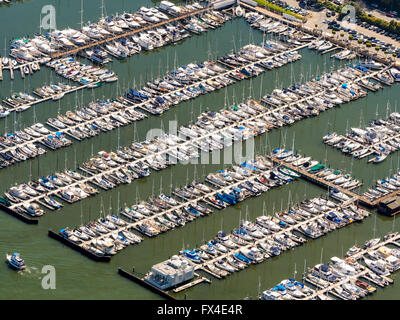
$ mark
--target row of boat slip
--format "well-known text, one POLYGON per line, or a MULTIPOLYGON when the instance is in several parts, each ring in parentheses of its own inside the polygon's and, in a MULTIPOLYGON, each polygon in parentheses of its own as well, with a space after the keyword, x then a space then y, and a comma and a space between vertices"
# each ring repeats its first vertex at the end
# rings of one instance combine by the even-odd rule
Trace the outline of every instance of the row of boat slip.
POLYGON ((190 33, 200 34, 210 29, 214 29, 221 26, 228 18, 216 12, 202 14, 202 17, 192 17, 179 22, 165 24, 156 28, 140 32, 130 36, 106 43, 103 49, 97 47, 93 49, 84 50, 85 55, 91 60, 99 64, 103 64, 110 60, 108 54, 118 59, 122 59, 140 52, 143 50, 148 51, 174 43, 178 42, 190 36, 190 33))
MULTIPOLYGON (((217 149, 221 149, 225 146, 262 133, 271 129, 290 124, 307 116, 315 115, 339 102, 331 99, 328 103, 329 98, 317 83, 310 82, 305 85, 297 86, 281 92, 276 91, 274 96, 265 96, 263 100, 277 108, 270 110, 253 100, 249 100, 246 104, 233 107, 229 110, 224 110, 218 113, 208 112, 201 115, 195 125, 180 127, 178 133, 189 140, 179 146, 180 150, 172 147, 165 152, 165 146, 161 141, 154 141, 153 149, 161 142, 159 154, 151 154, 151 166, 160 167, 159 163, 166 164, 162 160, 167 158, 176 158, 180 160, 187 160, 189 156, 197 157, 198 153, 194 151, 199 149, 206 152, 217 149), (297 102, 289 102, 291 93, 298 96, 297 102)), ((41 124, 35 124, 45 137, 36 137, 35 142, 42 142, 52 149, 72 143, 70 140, 66 140, 63 134, 67 134, 77 139, 96 134, 99 130, 104 131, 111 130, 119 125, 126 124, 127 118, 140 119, 145 116, 129 108, 125 108, 125 113, 121 114, 123 106, 117 102, 92 104, 75 113, 69 112, 64 116, 59 116, 55 119, 51 119, 46 123, 59 130, 59 134, 46 130, 41 124)), ((349 68, 341 71, 342 75, 347 77, 350 82, 357 81, 365 74, 354 68, 349 68)), ((5 149, 1 153, 14 157, 8 152, 15 152, 16 145, 5 149)), ((333 91, 335 80, 333 74, 330 78, 330 85, 333 91)), ((32 136, 35 130, 27 133, 32 136)), ((28 141, 24 144, 29 144, 34 141, 28 141)), ((140 150, 144 147, 140 143, 140 150)), ((23 144, 17 145, 20 149, 23 144)), ((355 86, 351 84, 347 88, 355 86)), ((24 158, 20 156, 16 158, 24 158)))
MULTIPOLYGON (((57 53, 62 53, 71 50, 90 45, 94 45, 100 41, 114 40, 116 36, 132 33, 136 30, 139 32, 144 27, 148 28, 154 25, 158 27, 161 23, 167 24, 171 17, 154 7, 150 9, 141 7, 138 11, 132 14, 126 12, 120 15, 113 17, 104 17, 97 23, 92 23, 85 26, 79 31, 71 28, 60 30, 56 30, 45 35, 38 35, 31 39, 17 39, 12 42, 11 47, 11 54, 25 61, 31 61, 57 53)), ((180 12, 175 15, 178 16, 191 13, 196 14, 202 6, 196 4, 179 7, 180 12)), ((214 11, 208 14, 207 18, 218 23, 225 18, 219 13, 214 11)))
POLYGON ((18 131, 14 133, 8 133, 1 137, 0 138, 0 168, 7 167, 18 162, 33 158, 46 153, 46 150, 36 144, 39 143, 53 150, 70 145, 72 141, 68 139, 60 132, 51 132, 41 124, 38 123, 26 128, 22 131, 18 131))
POLYGON ((8 191, 4 193, 4 198, 1 198, 6 201, 8 206, 14 209, 21 214, 27 214, 35 217, 43 215, 44 211, 37 205, 40 204, 51 210, 60 209, 64 205, 55 200, 53 196, 57 196, 67 202, 72 203, 98 193, 98 190, 88 185, 86 177, 74 171, 67 170, 60 172, 41 178, 36 181, 30 181, 27 183, 12 187, 8 191))
MULTIPOLYGON (((250 25, 252 27, 256 28, 265 33, 270 33, 279 34, 283 35, 288 36, 292 35, 298 32, 296 29, 282 23, 282 22, 258 13, 249 11, 244 16, 246 20, 250 25)), ((312 38, 307 38, 308 41, 312 38)))
POLYGON ((43 63, 47 60, 39 61, 34 61, 30 63, 26 63, 26 62, 16 57, 15 59, 10 58, 6 57, 1 57, 1 68, 4 69, 20 69, 20 71, 22 66, 23 75, 24 74, 29 74, 34 72, 40 70, 40 68, 39 63, 43 63))
POLYGON ((384 179, 377 180, 376 186, 372 188, 370 188, 361 195, 371 201, 376 201, 387 195, 396 193, 396 191, 400 190, 400 172, 392 176, 384 179))
POLYGON ((121 126, 124 126, 136 121, 144 119, 146 116, 130 107, 123 102, 105 100, 107 101, 102 101, 92 102, 79 110, 74 111, 68 111, 63 115, 59 115, 54 118, 49 118, 46 122, 47 125, 69 135, 75 139, 80 140, 98 135, 100 132, 104 132, 112 130, 121 126))
MULTIPOLYGON (((347 300, 361 298, 366 296, 375 292, 376 288, 369 283, 370 282, 383 287, 389 284, 388 280, 373 271, 369 271, 361 273, 365 268, 356 261, 353 255, 363 250, 358 247, 353 247, 347 252, 345 260, 337 257, 332 257, 329 265, 318 264, 314 268, 310 268, 308 273, 303 279, 308 283, 312 285, 312 288, 291 278, 282 281, 275 286, 262 292, 259 300, 316 300, 332 300, 331 294, 339 298, 347 300)), ((400 256, 400 250, 383 247, 380 252, 374 251, 373 255, 379 258, 382 253, 385 253, 385 259, 391 255, 398 259, 400 256)), ((372 246, 376 246, 380 239, 371 239, 365 243, 363 248, 366 249, 372 246)), ((385 240, 396 237, 397 233, 385 235, 385 240)))
MULTIPOLYGON (((301 59, 301 55, 292 49, 281 46, 279 42, 266 41, 262 47, 253 45, 248 45, 242 48, 239 52, 230 54, 230 55, 221 57, 218 62, 233 68, 237 68, 251 64, 251 66, 260 68, 255 75, 258 75, 264 69, 270 70, 277 67, 280 67, 288 63, 301 59)), ((244 75, 248 75, 244 71, 244 75)), ((248 74, 248 70, 244 69, 247 72, 248 74)), ((238 70, 242 71, 243 69, 238 70)))
POLYGON ((78 61, 73 57, 67 57, 59 59, 50 61, 46 65, 54 69, 58 75, 75 82, 78 82, 83 85, 90 84, 88 88, 96 87, 100 85, 99 81, 100 82, 113 82, 119 80, 115 73, 106 69, 102 68, 98 66, 93 66, 88 64, 84 64, 78 61))
POLYGON ((328 73, 316 79, 310 81, 302 85, 296 85, 286 89, 276 89, 270 94, 263 96, 262 101, 276 107, 288 105, 293 110, 299 109, 295 112, 301 116, 311 116, 318 115, 320 111, 323 111, 334 106, 358 99, 367 95, 367 92, 362 89, 357 83, 364 77, 368 77, 369 74, 373 75, 375 73, 363 73, 353 67, 348 67, 332 73, 328 73), (322 106, 316 108, 312 105, 322 106))
POLYGON ((235 80, 240 80, 255 76, 268 69, 278 67, 301 58, 296 52, 288 52, 277 55, 269 60, 266 60, 271 53, 264 47, 252 45, 247 45, 240 50, 237 54, 233 54, 228 57, 224 57, 218 61, 235 69, 228 70, 219 66, 214 62, 208 60, 201 64, 193 63, 181 67, 169 73, 164 77, 148 83, 140 90, 135 90, 131 89, 123 98, 134 104, 139 104, 141 108, 153 114, 161 114, 171 106, 209 92, 214 91, 227 86, 235 82, 235 80))
MULTIPOLYGON (((46 98, 51 98, 54 100, 58 100, 62 98, 66 92, 73 90, 77 88, 76 86, 70 85, 63 83, 59 83, 55 84, 52 84, 41 87, 32 92, 37 96, 22 92, 14 94, 9 98, 3 99, 3 102, 17 112, 21 112, 29 109, 32 105, 37 103, 41 101, 46 98)), ((0 111, 0 117, 5 117, 9 114, 10 110, 6 110, 3 112, 0 111)))
MULTIPOLYGON (((149 167, 155 170, 159 170, 179 161, 185 161, 199 156, 199 148, 207 151, 224 148, 224 144, 219 141, 213 142, 210 138, 211 134, 206 130, 199 128, 205 138, 186 141, 177 136, 164 134, 151 141, 146 141, 143 143, 135 143, 129 148, 109 154, 101 151, 98 158, 94 158, 81 166, 81 170, 95 175, 84 179, 104 189, 110 189, 121 183, 129 183, 135 178, 148 176, 150 174, 149 167), (200 141, 198 145, 192 143, 200 141), (203 131, 207 131, 205 135, 203 131)), ((53 193, 71 202, 79 200, 83 197, 74 190, 70 190, 71 186, 67 186, 58 180, 58 186, 57 188, 46 179, 45 183, 53 193)), ((260 132, 249 126, 248 128, 244 127, 236 128, 223 128, 217 131, 213 134, 214 138, 223 139, 219 136, 214 136, 220 131, 230 129, 229 134, 232 134, 236 141, 240 141, 260 132)), ((238 108, 239 111, 244 113, 241 117, 246 118, 250 115, 243 110, 253 110, 250 106, 254 105, 249 103, 249 105, 243 104, 242 108, 238 108)), ((63 133, 59 132, 59 136, 54 137, 50 136, 46 136, 44 142, 47 142, 50 137, 54 140, 61 138, 63 133)), ((9 200, 16 202, 21 202, 10 195, 9 200)), ((46 130, 43 126, 39 126, 43 131, 46 130)))
MULTIPOLYGON (((189 127, 180 127, 179 134, 192 140, 186 141, 176 136, 163 135, 151 141, 146 141, 142 144, 134 143, 128 151, 133 153, 136 158, 146 155, 142 160, 154 169, 159 170, 167 165, 199 157, 199 149, 205 152, 222 148, 226 146, 229 138, 231 143, 241 141, 258 134, 265 132, 266 128, 258 126, 254 119, 256 115, 261 115, 265 108, 253 101, 249 101, 248 104, 242 104, 230 112, 226 111, 219 115, 212 113, 207 113, 198 121, 198 125, 193 125, 189 127), (206 128, 216 128, 211 134, 206 128)), ((15 162, 10 160, 14 158, 21 160, 26 158, 21 151, 22 147, 30 146, 35 142, 43 144, 52 149, 71 144, 71 140, 66 139, 64 135, 68 134, 76 139, 94 135, 100 131, 108 131, 125 124, 129 123, 129 116, 133 119, 140 119, 144 115, 131 111, 127 107, 123 113, 125 106, 118 102, 93 103, 81 111, 74 112, 67 112, 65 116, 48 119, 47 124, 60 131, 52 132, 39 123, 16 134, 8 134, 5 138, 4 148, 0 154, 6 161, 5 167, 15 162), (101 119, 94 117, 100 113, 101 119), (35 136, 31 141, 30 136, 35 136), (92 121, 87 119, 93 117, 92 121), (81 122, 81 118, 86 121, 81 122), (25 142, 22 137, 25 137, 25 142)), ((127 159, 133 155, 125 155, 127 159)), ((123 151, 118 152, 123 155, 123 151)))
MULTIPOLYGON (((280 148, 273 150, 272 155, 271 153, 272 158, 279 159, 282 165, 279 169, 281 173, 294 177, 299 177, 302 175, 297 172, 307 172, 309 176, 314 177, 322 183, 329 183, 334 187, 339 187, 345 190, 352 190, 363 185, 360 181, 351 177, 351 175, 341 172, 341 171, 329 168, 315 160, 312 160, 311 157, 305 157, 291 150, 279 149, 280 148), (290 167, 286 166, 290 164, 290 167)), ((342 201, 346 201, 351 198, 347 195, 332 188, 331 192, 331 196, 337 200, 342 201)))
POLYGON ((73 230, 67 228, 60 231, 61 236, 79 246, 83 245, 87 248, 94 247, 103 252, 96 252, 97 255, 113 255, 123 247, 116 235, 120 236, 123 231, 134 229, 147 236, 152 237, 190 222, 201 216, 210 214, 215 209, 221 209, 239 202, 251 196, 255 196, 273 187, 287 183, 290 179, 282 177, 270 167, 271 163, 261 156, 252 163, 252 170, 244 166, 234 166, 232 169, 217 173, 213 178, 207 177, 213 181, 219 181, 220 185, 209 182, 200 183, 196 181, 181 188, 176 188, 171 196, 162 194, 147 201, 122 209, 119 216, 109 216, 90 223, 73 230), (112 235, 114 246, 110 245, 106 250, 97 246, 112 235))
POLYGON ((148 82, 144 87, 139 90, 130 89, 123 98, 136 105, 140 104, 141 108, 153 114, 160 114, 169 109, 169 107, 194 98, 202 94, 208 93, 229 85, 236 82, 226 75, 227 70, 217 65, 213 62, 206 61, 202 64, 196 64, 192 63, 186 66, 183 66, 167 75, 163 78, 148 82))
MULTIPOLYGON (((297 281, 293 278, 282 280, 282 281, 273 287, 269 289, 262 292, 261 296, 259 296, 259 300, 295 300, 305 298, 313 295, 316 292, 313 289, 301 282, 297 281)), ((321 296, 320 299, 325 300, 332 299, 325 296, 321 296)))
POLYGON ((308 46, 309 48, 317 51, 322 53, 333 48, 334 45, 329 41, 322 39, 323 40, 318 40, 312 43, 308 46))
POLYGON ((371 120, 366 128, 351 128, 351 131, 347 133, 343 136, 339 135, 335 132, 329 134, 323 137, 323 142, 338 149, 343 153, 351 155, 355 158, 360 159, 372 154, 374 155, 368 162, 378 163, 384 161, 390 153, 394 152, 400 149, 400 114, 396 112, 389 114, 388 119, 384 120, 383 119, 371 120))
POLYGON ((246 220, 240 221, 239 227, 233 230, 231 234, 220 231, 214 239, 197 249, 191 250, 184 250, 180 252, 183 257, 197 264, 199 268, 207 270, 221 277, 228 275, 232 272, 241 270, 250 265, 259 263, 271 257, 277 256, 283 251, 291 249, 306 242, 306 238, 296 234, 301 234, 309 238, 314 239, 335 229, 340 228, 355 221, 360 221, 368 214, 354 206, 343 208, 339 207, 331 201, 320 198, 316 198, 311 200, 307 200, 285 211, 274 216, 257 216, 255 223, 246 220))
MULTIPOLYGON (((398 232, 386 235, 383 242, 379 243, 380 239, 378 238, 367 241, 362 249, 357 247, 352 247, 346 254, 347 258, 342 259, 337 257, 332 257, 328 264, 319 264, 308 270, 308 274, 304 276, 304 280, 316 287, 315 292, 310 295, 309 299, 326 299, 329 293, 343 300, 356 300, 364 297, 376 291, 376 288, 371 285, 370 282, 383 288, 394 281, 388 277, 400 268, 400 250, 396 248, 390 248, 385 245, 390 244, 400 247, 400 245, 397 241, 399 237, 398 232), (363 261, 363 265, 356 260, 363 261)), ((272 294, 274 295, 267 295, 271 298, 286 299, 288 292, 280 288, 274 291, 283 295, 272 294)), ((303 299, 306 297, 294 297, 303 299)))

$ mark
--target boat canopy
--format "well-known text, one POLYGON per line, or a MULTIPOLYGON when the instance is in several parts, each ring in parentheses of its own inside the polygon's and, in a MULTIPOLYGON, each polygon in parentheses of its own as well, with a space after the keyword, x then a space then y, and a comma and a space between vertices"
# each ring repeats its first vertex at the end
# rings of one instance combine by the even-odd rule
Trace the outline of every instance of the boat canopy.
POLYGON ((328 266, 323 264, 324 265, 321 265, 320 269, 325 272, 329 271, 329 267, 328 266))
POLYGON ((323 164, 319 164, 317 165, 316 165, 311 168, 310 167, 310 171, 314 171, 321 170, 327 167, 323 164))

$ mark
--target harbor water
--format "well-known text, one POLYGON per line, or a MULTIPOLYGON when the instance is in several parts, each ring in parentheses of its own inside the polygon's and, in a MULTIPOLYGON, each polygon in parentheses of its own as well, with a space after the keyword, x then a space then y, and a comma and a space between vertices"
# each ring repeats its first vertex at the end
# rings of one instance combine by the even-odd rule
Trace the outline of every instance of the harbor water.
MULTIPOLYGON (((194 248, 213 238, 220 229, 229 232, 239 224, 240 217, 252 220, 263 214, 272 214, 302 200, 326 194, 325 189, 301 180, 271 190, 256 198, 248 199, 234 207, 230 207, 171 231, 122 250, 107 263, 95 262, 47 236, 48 230, 58 231, 66 226, 73 227, 98 218, 103 204, 105 213, 114 212, 126 204, 131 205, 163 192, 168 194, 172 188, 184 185, 195 178, 202 181, 208 173, 217 171, 231 164, 177 165, 109 191, 101 191, 98 195, 44 215, 36 226, 27 225, 4 212, 0 211, 0 255, 4 256, 7 252, 19 252, 27 264, 27 270, 21 273, 10 270, 5 263, 0 268, 0 299, 156 299, 160 297, 117 274, 118 267, 146 274, 154 264, 169 258, 183 248, 194 248), (46 264, 56 268, 56 290, 44 290, 41 285, 42 269, 46 264)), ((177 121, 178 126, 190 124, 205 110, 217 111, 250 98, 258 99, 276 88, 283 88, 356 62, 340 61, 330 58, 330 54, 322 55, 308 49, 301 49, 302 60, 266 72, 255 78, 238 82, 228 87, 175 106, 160 116, 149 115, 147 119, 81 142, 76 141, 70 146, 0 170, 0 195, 12 186, 45 176, 65 168, 73 170, 100 151, 111 151, 135 141, 144 141, 150 129, 159 128, 168 131, 171 121, 177 121)), ((258 44, 263 41, 263 33, 251 28, 243 18, 235 18, 218 29, 190 37, 178 44, 138 54, 121 61, 115 60, 105 66, 118 75, 118 82, 69 94, 60 100, 41 103, 20 114, 13 114, 0 121, 0 133, 13 132, 76 108, 98 99, 116 98, 124 94, 130 88, 142 84, 182 65, 209 59, 214 60, 249 43, 258 44)), ((283 128, 255 137, 255 152, 262 154, 283 145, 337 169, 344 170, 363 182, 362 192, 375 184, 376 179, 384 178, 398 171, 400 164, 400 152, 394 152, 381 164, 368 164, 366 160, 353 159, 322 143, 322 137, 332 130, 342 135, 351 127, 364 127, 372 119, 382 118, 399 109, 400 91, 397 83, 359 99, 283 128)), ((373 214, 362 222, 349 225, 257 265, 252 266, 223 280, 212 279, 212 284, 201 284, 174 296, 180 299, 242 299, 249 296, 256 297, 259 289, 264 290, 289 277, 300 279, 305 267, 328 261, 331 256, 342 256, 354 243, 361 244, 373 237, 381 237, 392 230, 399 231, 398 223, 384 216, 373 214)), ((10 39, 38 33, 40 12, 43 6, 50 4, 55 6, 57 28, 78 28, 81 20, 79 0, 60 1, 36 0, 19 2, 0 8, 0 56, 4 56, 10 39)), ((39 72, 21 79, 19 71, 15 72, 15 79, 11 82, 8 71, 3 72, 4 81, 0 81, 1 100, 21 91, 29 92, 43 85, 63 80, 44 65, 39 72)), ((156 6, 158 1, 138 0, 134 1, 106 0, 105 15, 137 10, 140 6, 156 6)), ((101 1, 84 1, 83 21, 97 22, 101 17, 101 1)), ((366 299, 398 299, 400 284, 393 274, 394 284, 371 295, 366 299)))

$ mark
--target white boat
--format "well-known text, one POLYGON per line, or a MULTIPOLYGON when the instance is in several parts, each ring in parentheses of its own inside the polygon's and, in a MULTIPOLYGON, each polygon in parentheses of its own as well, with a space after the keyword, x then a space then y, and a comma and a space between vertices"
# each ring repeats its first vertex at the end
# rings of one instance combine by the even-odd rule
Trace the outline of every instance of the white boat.
POLYGON ((368 259, 364 257, 364 261, 368 268, 370 269, 377 274, 381 276, 389 276, 390 274, 385 262, 382 260, 376 260, 376 261, 368 259))
POLYGON ((392 68, 391 67, 390 72, 396 82, 399 82, 400 80, 400 71, 396 68, 392 68))
POLYGON ((243 16, 245 12, 243 8, 239 6, 238 5, 235 9, 235 14, 237 17, 241 17, 243 16))
POLYGON ((16 270, 22 270, 26 268, 26 266, 24 260, 21 258, 19 253, 13 253, 12 255, 8 254, 6 254, 6 260, 10 267, 16 270))
POLYGON ((64 97, 65 93, 63 92, 52 96, 52 100, 55 101, 59 100, 64 97))

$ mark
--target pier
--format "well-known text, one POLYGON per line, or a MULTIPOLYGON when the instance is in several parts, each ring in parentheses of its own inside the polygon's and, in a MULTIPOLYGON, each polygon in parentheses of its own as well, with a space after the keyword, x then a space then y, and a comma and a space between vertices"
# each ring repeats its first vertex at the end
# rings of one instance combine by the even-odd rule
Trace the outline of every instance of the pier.
POLYGON ((195 274, 196 277, 198 277, 194 280, 188 283, 173 289, 174 294, 175 293, 178 293, 182 291, 186 290, 197 285, 198 284, 205 282, 206 283, 211 284, 211 280, 208 279, 204 277, 198 276, 200 275, 195 274))
MULTIPOLYGON (((207 268, 206 269, 207 265, 213 264, 218 261, 226 258, 240 252, 241 249, 249 249, 252 247, 257 247, 257 245, 263 242, 267 239, 271 239, 276 236, 285 234, 288 235, 294 232, 299 232, 299 228, 304 224, 308 224, 318 219, 323 218, 326 214, 326 212, 322 212, 310 218, 292 225, 288 225, 288 227, 284 228, 280 231, 274 232, 270 235, 267 235, 260 239, 255 240, 237 249, 228 249, 228 253, 223 253, 216 257, 210 260, 205 260, 207 261, 195 266, 196 270, 204 271, 211 274, 207 268)), ((364 217, 370 214, 368 211, 361 209, 363 213, 364 217)), ((341 209, 339 205, 336 209, 330 210, 334 212, 341 209)), ((296 240, 292 240, 298 243, 296 245, 300 245, 304 242, 297 242, 296 240)), ((222 278, 219 275, 217 278, 218 279, 222 278)), ((263 260, 268 259, 267 257, 263 260)), ((343 225, 343 227, 347 225, 343 225)))
MULTIPOLYGON (((252 67, 259 63, 268 61, 280 55, 290 53, 306 47, 306 45, 301 45, 273 55, 257 61, 247 63, 235 68, 230 67, 230 69, 194 83, 189 84, 177 89, 158 95, 157 97, 163 98, 174 95, 184 90, 195 88, 197 86, 206 84, 209 81, 213 81, 225 76, 230 77, 235 72, 237 72, 244 67, 252 67)), ((46 124, 56 131, 69 136, 76 140, 82 140, 78 138, 69 131, 93 124, 94 122, 109 118, 120 113, 120 109, 117 110, 90 120, 85 120, 82 122, 77 123, 64 129, 57 128, 47 123, 46 124)), ((155 97, 140 103, 135 103, 123 97, 120 97, 116 100, 123 103, 125 108, 125 112, 130 110, 140 113, 137 109, 142 109, 152 114, 156 114, 145 106, 156 98, 155 97)), ((11 147, 3 146, 3 150, 0 151, 6 153, 17 148, 19 148, 31 143, 39 143, 50 149, 50 147, 42 142, 47 135, 42 137, 33 139, 11 147)), ((94 85, 92 83, 74 88, 64 93, 72 92, 94 85)), ((54 98, 52 97, 47 97, 28 104, 24 107, 39 103, 54 98)), ((13 111, 24 106, 19 106, 7 110, 13 111)), ((55 132, 51 132, 52 135, 55 135, 55 132)), ((148 117, 142 113, 141 114, 144 116, 148 117)))
MULTIPOLYGON (((264 171, 260 171, 260 173, 253 172, 252 176, 248 177, 243 180, 236 180, 232 183, 222 187, 216 188, 209 187, 212 191, 208 193, 200 192, 202 194, 189 200, 181 201, 176 200, 177 205, 164 209, 160 212, 136 221, 132 222, 126 222, 126 225, 122 227, 117 227, 117 229, 110 232, 117 233, 122 231, 126 231, 135 230, 150 237, 155 237, 142 232, 138 227, 141 224, 148 222, 153 222, 157 217, 162 217, 166 214, 181 210, 188 206, 197 204, 199 202, 204 202, 208 204, 208 202, 204 201, 206 197, 213 197, 220 193, 228 192, 232 189, 239 186, 247 181, 252 182, 258 178, 264 173, 264 171)), ((76 246, 83 247, 89 246, 93 240, 82 241, 81 239, 80 244, 73 244, 76 246)), ((109 234, 102 234, 95 238, 97 240, 101 240, 109 236, 109 234)), ((200 213, 200 216, 206 215, 204 213, 200 213)), ((264 192, 268 192, 269 188, 268 189, 264 192)), ((66 239, 65 238, 58 235, 62 238, 66 239)), ((65 239, 70 242, 72 241, 65 239)))
MULTIPOLYGON (((319 288, 312 295, 300 300, 311 300, 315 299, 319 295, 329 293, 334 294, 333 290, 336 288, 349 281, 348 277, 343 277, 345 278, 335 283, 329 285, 328 287, 322 288, 316 283, 311 283, 315 286, 319 288)), ((349 258, 353 258, 357 260, 360 260, 364 254, 368 253, 369 251, 373 251, 379 248, 388 244, 392 244, 396 242, 398 246, 398 244, 396 241, 400 239, 400 235, 395 235, 395 236, 385 240, 369 248, 363 250, 356 254, 349 256, 349 258)), ((368 273, 373 272, 367 267, 362 266, 362 270, 356 274, 351 276, 351 278, 364 278, 369 281, 375 283, 372 279, 368 277, 368 273)), ((393 283, 393 280, 387 277, 381 276, 387 283, 393 283)), ((340 295, 339 298, 344 299, 340 295)), ((310 282, 307 278, 306 281, 310 282)))
POLYGON ((62 52, 58 52, 50 55, 51 59, 59 58, 65 56, 76 54, 80 51, 104 44, 105 43, 116 40, 126 37, 148 30, 152 29, 171 23, 178 21, 197 15, 207 12, 214 9, 212 7, 209 7, 197 10, 192 12, 183 14, 183 15, 176 17, 157 23, 142 27, 141 28, 126 32, 122 34, 118 35, 105 39, 93 42, 89 44, 70 50, 62 52))
MULTIPOLYGON (((358 200, 359 196, 348 189, 345 189, 331 182, 317 176, 316 175, 309 172, 291 164, 292 163, 287 163, 277 158, 272 156, 268 156, 270 160, 277 164, 281 166, 286 167, 295 172, 299 174, 305 179, 315 184, 319 185, 328 189, 331 189, 336 188, 336 189, 352 198, 352 202, 358 200)), ((354 188, 359 187, 359 185, 354 187, 354 188)))
POLYGON ((49 237, 53 238, 74 249, 86 256, 96 261, 103 262, 109 262, 111 259, 111 257, 107 255, 103 255, 101 256, 94 253, 81 247, 57 233, 52 231, 53 230, 49 230, 48 233, 49 237))
POLYGON ((67 94, 75 92, 93 85, 101 83, 101 81, 97 81, 99 82, 90 83, 83 85, 74 87, 71 89, 45 97, 39 96, 39 93, 33 92, 36 96, 37 94, 40 98, 34 101, 16 106, 11 104, 5 100, 3 100, 3 103, 10 107, 5 110, 12 112, 16 112, 14 111, 20 112, 25 110, 31 107, 32 106, 39 104, 43 102, 51 100, 55 98, 60 94, 67 94))

